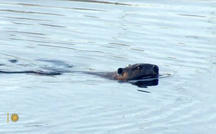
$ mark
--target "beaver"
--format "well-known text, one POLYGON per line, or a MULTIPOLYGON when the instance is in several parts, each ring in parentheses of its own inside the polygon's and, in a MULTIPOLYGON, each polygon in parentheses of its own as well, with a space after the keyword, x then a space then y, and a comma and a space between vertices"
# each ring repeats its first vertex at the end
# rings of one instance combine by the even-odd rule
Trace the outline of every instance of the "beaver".
MULTIPOLYGON (((157 65, 144 63, 138 63, 140 64, 128 65, 127 67, 123 68, 118 68, 117 71, 113 72, 80 72, 82 73, 94 75, 113 80, 117 80, 120 82, 127 82, 142 88, 146 88, 149 86, 154 86, 158 85, 159 79, 159 68, 157 65)), ((144 92, 149 93, 149 92, 142 90, 137 90, 144 92)))
POLYGON ((123 68, 118 68, 117 71, 113 72, 96 72, 80 71, 78 72, 88 74, 95 75, 106 78, 114 80, 123 81, 121 82, 136 80, 146 79, 153 78, 158 78, 159 76, 159 67, 157 65, 144 63, 138 63, 140 64, 128 65, 127 67, 123 68))
POLYGON ((146 63, 137 63, 139 64, 128 65, 127 67, 123 68, 118 68, 117 71, 111 72, 99 72, 81 71, 69 71, 71 70, 63 71, 59 70, 49 71, 45 71, 41 70, 37 71, 32 70, 24 71, 1 71, 0 69, 0 73, 11 74, 34 74, 47 76, 51 76, 60 75, 64 73, 82 73, 99 76, 105 78, 113 80, 117 80, 120 82, 129 82, 133 84, 138 86, 143 87, 151 85, 157 85, 158 83, 159 72, 159 68, 157 65, 146 63))

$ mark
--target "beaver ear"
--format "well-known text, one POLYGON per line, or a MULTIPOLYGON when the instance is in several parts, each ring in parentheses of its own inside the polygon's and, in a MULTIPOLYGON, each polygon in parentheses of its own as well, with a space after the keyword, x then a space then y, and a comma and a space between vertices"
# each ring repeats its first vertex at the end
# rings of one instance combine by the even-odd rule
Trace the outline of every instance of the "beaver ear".
POLYGON ((118 74, 122 74, 123 73, 123 69, 122 68, 118 68, 117 72, 118 74))

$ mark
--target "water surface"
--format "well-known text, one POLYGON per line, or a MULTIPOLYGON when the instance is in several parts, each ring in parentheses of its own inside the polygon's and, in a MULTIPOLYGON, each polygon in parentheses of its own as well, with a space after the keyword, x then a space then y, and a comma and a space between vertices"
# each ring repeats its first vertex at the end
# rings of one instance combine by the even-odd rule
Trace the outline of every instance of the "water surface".
POLYGON ((1 74, 0 81, 0 133, 7 133, 34 134, 39 133, 49 134, 94 133, 130 134, 157 133, 180 133, 193 134, 214 133, 216 129, 215 81, 216 69, 216 2, 212 0, 206 1, 202 0, 180 1, 170 0, 142 1, 136 0, 132 1, 122 0, 103 1, 77 0, 31 0, 1 0, 0 7, 0 69, 9 70, 35 70, 45 67, 55 67, 63 69, 73 65, 72 70, 109 71, 114 71, 119 67, 123 67, 129 64, 140 63, 151 63, 159 65, 161 73, 172 73, 171 77, 160 79, 159 85, 146 88, 149 93, 137 92, 140 88, 129 84, 108 80, 98 77, 80 73, 68 74, 54 77, 20 74, 13 75, 1 74), (20 119, 15 123, 6 121, 6 113, 18 113, 20 119), (59 65, 43 62, 37 59, 54 60, 61 61, 59 65), (9 63, 10 59, 17 59, 18 63, 9 63))

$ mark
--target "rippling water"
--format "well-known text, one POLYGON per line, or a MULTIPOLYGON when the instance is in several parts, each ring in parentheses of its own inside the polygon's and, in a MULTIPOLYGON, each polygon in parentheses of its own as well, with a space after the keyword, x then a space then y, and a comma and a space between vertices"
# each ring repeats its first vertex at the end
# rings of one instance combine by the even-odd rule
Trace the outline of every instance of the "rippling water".
POLYGON ((216 129, 216 92, 215 88, 216 62, 216 2, 212 0, 200 0, 182 1, 170 0, 142 1, 136 0, 132 1, 122 0, 111 1, 73 0, 1 0, 0 5, 0 68, 10 70, 20 70, 37 69, 43 67, 54 67, 63 68, 67 65, 73 65, 72 70, 113 71, 128 64, 139 63, 153 63, 159 65, 161 73, 172 73, 171 77, 160 79, 159 85, 146 88, 150 93, 138 92, 139 87, 85 74, 74 73, 53 77, 47 77, 21 74, 17 75, 11 75, 1 74, 0 81, 0 133, 47 133, 57 134, 86 133, 117 133, 129 134, 158 133, 182 133, 193 134, 214 133, 216 129), (7 124, 6 113, 15 113, 19 114, 19 120, 15 123, 10 120, 7 124), (45 59, 63 61, 59 66, 42 62, 37 59, 45 59), (10 59, 17 59, 18 63, 9 63, 10 59))

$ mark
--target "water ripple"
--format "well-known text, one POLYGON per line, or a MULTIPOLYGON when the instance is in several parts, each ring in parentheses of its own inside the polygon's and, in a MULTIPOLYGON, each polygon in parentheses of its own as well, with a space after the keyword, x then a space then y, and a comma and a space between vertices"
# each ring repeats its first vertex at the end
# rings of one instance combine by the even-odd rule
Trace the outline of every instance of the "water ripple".
POLYGON ((20 118, 19 122, 4 124, 4 120, 0 120, 1 132, 6 133, 36 133, 40 132, 48 133, 153 133, 198 133, 208 130, 212 134, 215 129, 216 109, 214 91, 216 70, 215 65, 216 61, 215 30, 215 2, 199 0, 195 1, 149 1, 124 1, 114 0, 110 1, 102 0, 77 0, 31 1, 3 0, 0 4, 0 32, 0 69, 11 70, 35 70, 52 67, 61 68, 61 64, 50 64, 50 62, 42 62, 37 59, 44 59, 44 61, 63 61, 57 63, 65 63, 73 66, 72 70, 85 71, 114 71, 129 64, 138 63, 153 63, 159 65, 161 74, 171 73, 171 77, 160 79, 158 86, 149 87, 145 90, 151 93, 137 92, 140 88, 127 83, 121 83, 104 79, 99 77, 78 73, 65 74, 57 77, 42 77, 34 75, 9 75, 1 74, 0 93, 0 108, 2 113, 11 112, 19 112, 20 118), (8 61, 14 59, 18 60, 17 64, 8 61))

